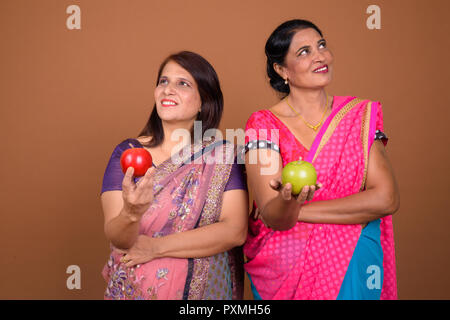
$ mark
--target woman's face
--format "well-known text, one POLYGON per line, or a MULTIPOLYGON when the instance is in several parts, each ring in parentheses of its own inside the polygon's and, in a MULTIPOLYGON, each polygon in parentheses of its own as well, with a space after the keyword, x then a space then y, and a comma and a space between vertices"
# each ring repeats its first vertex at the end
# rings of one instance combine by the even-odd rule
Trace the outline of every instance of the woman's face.
POLYGON ((163 69, 154 92, 155 101, 158 114, 161 120, 168 122, 179 122, 194 121, 196 118, 202 103, 196 82, 189 72, 173 61, 169 61, 163 69))
POLYGON ((330 50, 328 49, 325 41, 316 30, 310 28, 298 31, 293 37, 288 52, 285 58, 285 66, 275 66, 277 71, 284 79, 288 78, 290 87, 309 88, 320 88, 324 87, 330 83, 332 78, 333 64, 333 56, 330 50))

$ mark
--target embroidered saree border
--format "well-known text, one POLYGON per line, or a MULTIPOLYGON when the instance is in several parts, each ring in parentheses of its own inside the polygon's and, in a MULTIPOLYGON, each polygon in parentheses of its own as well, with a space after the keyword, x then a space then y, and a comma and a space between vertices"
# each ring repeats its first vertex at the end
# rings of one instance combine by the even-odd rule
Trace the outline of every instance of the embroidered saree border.
MULTIPOLYGON (((215 171, 208 193, 206 202, 204 206, 202 215, 198 225, 200 227, 216 222, 219 216, 223 197, 222 197, 225 186, 231 172, 232 164, 217 164, 214 169, 215 171)), ((214 263, 214 255, 213 257, 203 258, 197 258, 192 260, 193 264, 190 284, 189 285, 189 291, 187 299, 192 300, 198 300, 207 299, 204 295, 207 284, 208 275, 211 262, 214 263)))
POLYGON ((364 112, 364 114, 362 119, 361 132, 361 136, 364 155, 364 168, 363 179, 362 179, 360 191, 361 191, 365 188, 365 184, 367 176, 368 163, 369 149, 369 138, 370 124, 372 104, 370 101, 366 106, 364 112))
POLYGON ((333 134, 340 122, 349 111, 353 109, 355 106, 363 101, 362 99, 355 98, 349 102, 343 107, 339 111, 334 117, 332 121, 331 121, 322 138, 316 152, 315 153, 312 162, 314 162, 317 157, 322 149, 326 144, 333 134))

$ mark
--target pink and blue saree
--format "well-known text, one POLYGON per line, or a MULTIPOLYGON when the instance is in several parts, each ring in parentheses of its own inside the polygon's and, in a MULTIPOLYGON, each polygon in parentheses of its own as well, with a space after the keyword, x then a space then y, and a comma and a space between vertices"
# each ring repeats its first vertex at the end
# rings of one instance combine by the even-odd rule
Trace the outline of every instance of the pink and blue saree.
MULTIPOLYGON (((259 220, 250 219, 248 239, 244 247, 244 252, 248 260, 244 267, 249 276, 255 297, 263 299, 397 299, 397 292, 392 217, 388 216, 371 222, 364 228, 360 225, 314 224, 299 222, 291 229, 286 231, 275 231, 267 227, 259 220)), ((284 165, 301 157, 314 165, 318 174, 318 179, 324 186, 315 193, 313 201, 329 200, 344 197, 364 190, 369 153, 377 131, 383 129, 382 109, 379 103, 355 98, 334 96, 332 112, 323 125, 309 151, 300 143, 283 123, 270 110, 262 110, 252 114, 246 125, 246 144, 266 139, 280 154, 284 165)))

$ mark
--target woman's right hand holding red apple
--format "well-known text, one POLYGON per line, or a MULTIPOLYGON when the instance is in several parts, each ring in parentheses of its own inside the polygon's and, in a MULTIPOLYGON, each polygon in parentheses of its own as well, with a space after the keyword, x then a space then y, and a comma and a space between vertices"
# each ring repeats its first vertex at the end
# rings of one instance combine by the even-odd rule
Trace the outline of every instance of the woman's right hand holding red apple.
POLYGON ((144 213, 148 210, 153 200, 153 178, 154 168, 152 167, 148 169, 143 177, 135 184, 133 180, 134 167, 129 167, 126 172, 122 183, 123 209, 132 221, 139 221, 144 213))

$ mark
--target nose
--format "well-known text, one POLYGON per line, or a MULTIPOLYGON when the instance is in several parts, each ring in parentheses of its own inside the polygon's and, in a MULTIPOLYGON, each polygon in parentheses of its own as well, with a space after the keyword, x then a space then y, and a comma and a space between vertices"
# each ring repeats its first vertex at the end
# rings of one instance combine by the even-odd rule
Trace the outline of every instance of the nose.
POLYGON ((323 50, 315 50, 314 61, 317 62, 324 62, 325 60, 325 56, 324 52, 321 51, 323 50))
POLYGON ((314 60, 317 62, 324 62, 325 58, 325 56, 323 52, 319 50, 316 50, 315 53, 316 53, 314 57, 314 60))
POLYGON ((174 86, 170 81, 164 88, 163 92, 165 93, 163 94, 170 95, 175 94, 175 90, 174 86))

